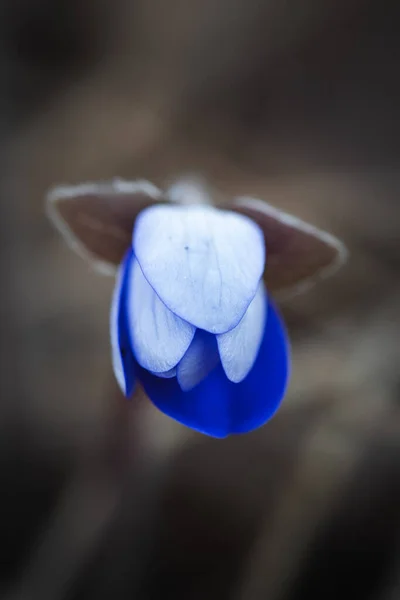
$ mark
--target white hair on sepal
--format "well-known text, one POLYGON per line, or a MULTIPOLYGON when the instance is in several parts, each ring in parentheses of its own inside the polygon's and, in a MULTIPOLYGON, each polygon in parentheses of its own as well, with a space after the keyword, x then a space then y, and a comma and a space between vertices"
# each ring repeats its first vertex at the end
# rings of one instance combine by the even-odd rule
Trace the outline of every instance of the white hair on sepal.
POLYGON ((248 216, 258 223, 266 235, 263 225, 257 220, 257 212, 260 216, 264 215, 273 219, 294 232, 302 232, 308 236, 324 243, 324 245, 333 249, 335 253, 334 257, 329 264, 322 265, 316 269, 314 273, 299 281, 290 285, 286 288, 275 291, 274 295, 276 299, 282 302, 288 300, 297 295, 305 292, 312 288, 315 284, 335 274, 348 260, 349 252, 344 243, 338 238, 330 233, 319 228, 307 222, 292 214, 283 211, 275 207, 263 200, 251 197, 243 196, 234 199, 231 208, 236 208, 249 209, 253 213, 248 216))
POLYGON ((91 195, 102 197, 112 194, 119 195, 127 195, 139 192, 144 194, 155 201, 161 200, 162 192, 154 185, 150 182, 145 180, 128 181, 117 177, 109 181, 87 182, 74 185, 60 184, 50 189, 46 196, 46 213, 49 219, 65 240, 69 248, 75 252, 88 263, 97 272, 102 275, 109 276, 115 276, 116 272, 116 265, 101 259, 89 250, 73 231, 67 222, 62 216, 57 207, 57 203, 63 201, 91 195))

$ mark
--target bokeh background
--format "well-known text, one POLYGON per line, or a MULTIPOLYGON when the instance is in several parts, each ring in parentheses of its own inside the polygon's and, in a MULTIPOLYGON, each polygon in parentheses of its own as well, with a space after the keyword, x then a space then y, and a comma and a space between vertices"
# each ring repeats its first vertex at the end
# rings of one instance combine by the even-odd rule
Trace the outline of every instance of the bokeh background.
POLYGON ((307 600, 311 599, 396 600, 400 597, 400 348, 400 171, 399 7, 395 3, 355 0, 3 0, 0 7, 0 242, 1 246, 0 553, 0 598, 7 600, 159 599, 307 600), (228 197, 244 194, 262 198, 340 236, 350 249, 351 259, 338 275, 282 306, 293 341, 293 373, 290 391, 280 413, 261 430, 245 436, 219 441, 191 433, 159 414, 140 396, 128 404, 121 399, 111 375, 108 341, 108 310, 113 281, 97 275, 67 249, 44 215, 44 195, 51 185, 121 177, 146 178, 162 188, 181 175, 201 174, 218 193, 228 197))

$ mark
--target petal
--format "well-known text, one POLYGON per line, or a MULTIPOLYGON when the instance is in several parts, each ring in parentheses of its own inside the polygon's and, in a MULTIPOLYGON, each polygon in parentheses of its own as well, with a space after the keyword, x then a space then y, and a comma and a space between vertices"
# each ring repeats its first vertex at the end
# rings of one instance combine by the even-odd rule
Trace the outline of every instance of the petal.
POLYGON ((112 299, 110 315, 110 332, 112 355, 112 363, 115 376, 122 392, 128 397, 132 394, 135 383, 135 362, 126 326, 126 319, 124 313, 124 308, 125 304, 124 299, 126 292, 129 268, 133 254, 130 250, 118 271, 112 299))
POLYGON ((253 368, 245 379, 239 384, 232 383, 226 377, 221 365, 215 369, 198 385, 188 392, 183 392, 176 379, 162 380, 141 369, 139 376, 150 399, 161 411, 184 425, 214 437, 221 438, 233 433, 242 433, 253 430, 266 422, 276 411, 285 393, 288 378, 289 364, 288 342, 283 324, 274 306, 269 302, 268 309, 268 317, 261 346, 253 368))
POLYGON ((186 205, 212 204, 212 199, 204 184, 201 180, 192 178, 185 178, 179 180, 171 186, 169 188, 166 192, 166 196, 171 202, 186 205))
POLYGON ((153 376, 154 375, 158 377, 167 379, 171 378, 176 377, 177 369, 176 367, 164 372, 153 372, 153 376))
POLYGON ((47 213, 53 223, 73 250, 92 263, 96 269, 106 274, 114 274, 116 266, 120 264, 126 252, 131 245, 132 233, 136 217, 141 210, 161 200, 161 193, 157 188, 147 181, 139 181, 131 182, 117 179, 109 182, 87 183, 74 186, 59 186, 50 191, 47 198, 47 213))
POLYGON ((155 406, 165 414, 186 426, 205 434, 219 438, 225 437, 230 433, 229 412, 229 390, 227 386, 228 382, 221 366, 217 366, 203 381, 188 392, 182 391, 177 379, 161 379, 141 368, 140 373, 140 379, 148 396, 155 406))
POLYGON ((284 324, 274 304, 269 300, 267 310, 267 318, 262 342, 254 365, 246 378, 240 383, 236 384, 230 383, 231 397, 231 433, 242 433, 250 431, 262 425, 271 418, 278 408, 285 394, 289 377, 290 365, 290 351, 288 338, 284 324))
POLYGON ((202 330, 197 330, 193 340, 187 351, 178 365, 177 370, 177 377, 179 385, 183 391, 188 391, 198 384, 217 366, 220 361, 216 339, 215 335, 209 333, 202 330))
POLYGON ((257 356, 262 341, 265 323, 267 316, 267 301, 265 288, 262 281, 255 296, 243 318, 235 328, 228 332, 217 336, 218 347, 221 360, 225 373, 229 380, 235 383, 242 381, 252 368, 257 356))
POLYGON ((260 227, 263 232, 268 251, 268 260, 265 272, 265 280, 268 291, 279 292, 281 296, 290 297, 297 293, 305 291, 318 281, 331 275, 346 261, 348 253, 343 243, 332 235, 311 225, 294 216, 279 210, 264 201, 252 198, 243 197, 235 199, 229 208, 253 219, 260 227))
POLYGON ((128 324, 135 358, 142 367, 156 373, 163 373, 175 367, 187 350, 195 334, 195 327, 175 315, 163 304, 145 278, 137 260, 133 259, 131 266, 126 301, 128 324))
POLYGON ((264 239, 258 226, 249 219, 240 215, 206 206, 157 205, 144 210, 137 219, 134 231, 134 250, 144 275, 157 294, 170 310, 197 327, 213 333, 223 333, 235 327, 242 318, 255 294, 264 269, 265 257, 264 239))

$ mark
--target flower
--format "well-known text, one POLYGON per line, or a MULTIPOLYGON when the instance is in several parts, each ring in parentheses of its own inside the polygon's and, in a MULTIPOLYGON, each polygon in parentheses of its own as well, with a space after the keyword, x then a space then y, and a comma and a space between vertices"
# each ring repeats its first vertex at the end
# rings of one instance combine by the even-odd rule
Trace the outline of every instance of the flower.
POLYGON ((121 388, 127 396, 131 395, 137 380, 141 381, 148 396, 159 409, 187 426, 216 437, 249 431, 264 423, 276 410, 285 392, 288 372, 288 345, 282 322, 274 305, 268 299, 262 278, 265 262, 264 238, 258 226, 245 216, 207 206, 154 205, 140 213, 135 224, 132 247, 127 253, 119 272, 111 309, 111 334, 114 370, 121 388))
POLYGON ((131 184, 119 181, 101 186, 89 184, 75 188, 58 188, 50 195, 49 208, 53 220, 74 247, 86 255, 119 264, 112 301, 110 321, 112 360, 115 376, 123 393, 130 398, 139 382, 155 406, 171 417, 189 427, 215 437, 247 432, 264 424, 276 411, 285 395, 290 365, 288 337, 280 314, 263 280, 270 259, 272 263, 272 289, 279 281, 281 287, 311 279, 343 257, 344 249, 335 238, 255 200, 239 199, 229 210, 217 208, 208 203, 202 189, 181 183, 173 186, 166 197, 149 183, 131 184), (294 243, 296 259, 280 273, 277 267, 277 249, 280 262, 294 243), (320 250, 318 259, 308 257, 310 247, 320 250))

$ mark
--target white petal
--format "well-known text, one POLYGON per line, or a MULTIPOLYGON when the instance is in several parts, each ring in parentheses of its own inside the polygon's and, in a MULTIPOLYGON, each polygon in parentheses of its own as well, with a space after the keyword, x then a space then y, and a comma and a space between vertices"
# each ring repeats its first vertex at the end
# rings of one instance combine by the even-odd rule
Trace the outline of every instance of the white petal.
POLYGON ((228 378, 234 383, 238 383, 244 379, 251 369, 257 356, 262 339, 267 315, 267 302, 265 288, 261 281, 257 293, 240 323, 235 328, 228 332, 217 336, 218 347, 223 368, 228 378))
POLYGON ((178 204, 187 205, 212 204, 211 198, 202 182, 198 180, 186 178, 187 179, 180 179, 167 190, 166 195, 169 200, 178 204))
POLYGON ((218 364, 220 360, 215 336, 207 332, 198 329, 194 338, 189 348, 177 367, 177 378, 181 388, 184 391, 188 391, 194 387, 204 379, 218 364))
POLYGON ((165 372, 175 367, 188 348, 195 334, 195 327, 175 315, 163 304, 145 278, 136 258, 132 263, 132 267, 127 298, 128 325, 130 330, 133 349, 136 359, 142 367, 152 372, 159 373, 165 372))
POLYGON ((118 326, 118 319, 119 305, 122 283, 122 273, 123 267, 120 267, 117 274, 116 281, 112 297, 110 316, 110 332, 112 356, 112 364, 115 376, 121 390, 125 394, 126 392, 126 384, 119 345, 118 326))
POLYGON ((243 316, 255 294, 264 269, 265 259, 264 239, 261 230, 252 220, 245 216, 207 206, 157 205, 144 210, 137 218, 133 238, 134 250, 144 275, 164 303, 176 314, 197 327, 213 333, 222 333, 234 328, 243 316))
POLYGON ((170 379, 176 376, 177 371, 176 367, 164 372, 155 372, 152 374, 158 377, 166 379, 170 379))
POLYGON ((132 394, 135 386, 135 363, 129 337, 127 333, 124 321, 121 318, 124 299, 125 293, 127 269, 132 256, 127 255, 118 270, 114 289, 112 299, 110 314, 110 332, 113 370, 119 386, 124 395, 128 397, 132 394))

